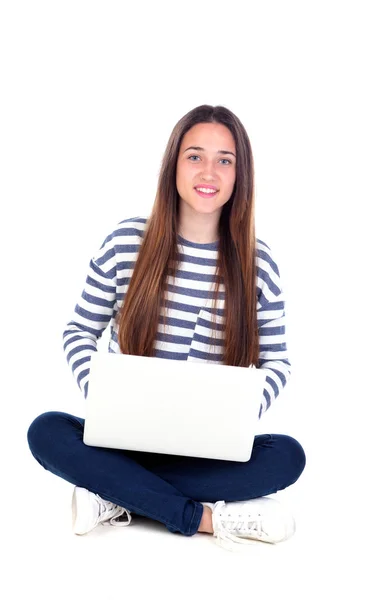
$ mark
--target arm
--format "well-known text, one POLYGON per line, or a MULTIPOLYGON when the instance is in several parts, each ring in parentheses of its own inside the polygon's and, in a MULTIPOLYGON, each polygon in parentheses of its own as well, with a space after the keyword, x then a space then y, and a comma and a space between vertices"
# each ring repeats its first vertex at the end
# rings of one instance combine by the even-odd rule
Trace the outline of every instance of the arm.
POLYGON ((115 314, 116 308, 116 260, 113 235, 109 235, 105 240, 100 248, 90 261, 84 288, 75 308, 71 319, 67 324, 63 334, 63 346, 66 358, 78 386, 86 399, 88 391, 89 364, 92 353, 97 351, 97 342, 115 314))
POLYGON ((288 382, 291 372, 291 364, 289 359, 286 340, 285 317, 285 299, 280 280, 279 268, 273 258, 271 250, 266 244, 260 242, 258 261, 259 268, 258 277, 259 285, 257 303, 257 315, 260 346, 259 359, 256 367, 266 370, 266 379, 264 387, 264 396, 259 413, 259 419, 277 397, 288 382))

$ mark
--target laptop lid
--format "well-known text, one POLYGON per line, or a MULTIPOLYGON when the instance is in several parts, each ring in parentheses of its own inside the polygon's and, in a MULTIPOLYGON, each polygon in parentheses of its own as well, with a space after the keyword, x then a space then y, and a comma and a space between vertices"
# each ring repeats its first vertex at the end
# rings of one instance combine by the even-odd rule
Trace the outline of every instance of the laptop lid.
POLYGON ((83 442, 88 445, 148 452, 171 454, 245 462, 251 458, 252 449, 265 380, 265 372, 255 368, 245 368, 220 364, 173 360, 97 351, 91 357, 83 442))

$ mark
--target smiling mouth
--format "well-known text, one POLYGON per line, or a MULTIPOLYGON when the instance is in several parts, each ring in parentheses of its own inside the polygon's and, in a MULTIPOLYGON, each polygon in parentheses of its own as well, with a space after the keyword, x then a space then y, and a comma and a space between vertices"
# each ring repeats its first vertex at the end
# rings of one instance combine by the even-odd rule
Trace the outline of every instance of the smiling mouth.
POLYGON ((219 190, 214 190, 210 192, 205 192, 200 190, 196 188, 194 188, 197 194, 201 196, 202 197, 213 197, 217 194, 219 190))

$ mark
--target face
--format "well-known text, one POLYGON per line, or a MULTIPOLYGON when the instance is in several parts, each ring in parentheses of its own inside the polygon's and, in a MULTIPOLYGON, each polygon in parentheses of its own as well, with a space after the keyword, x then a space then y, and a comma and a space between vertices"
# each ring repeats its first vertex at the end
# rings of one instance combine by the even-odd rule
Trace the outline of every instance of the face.
POLYGON ((207 214, 218 212, 220 216, 222 206, 229 200, 233 192, 236 176, 236 149, 233 137, 229 129, 221 123, 200 123, 193 126, 182 138, 177 162, 176 185, 180 198, 180 202, 186 202, 195 212, 207 214), (209 186, 215 187, 217 191, 214 195, 199 194, 195 189, 196 185, 202 188, 209 186))

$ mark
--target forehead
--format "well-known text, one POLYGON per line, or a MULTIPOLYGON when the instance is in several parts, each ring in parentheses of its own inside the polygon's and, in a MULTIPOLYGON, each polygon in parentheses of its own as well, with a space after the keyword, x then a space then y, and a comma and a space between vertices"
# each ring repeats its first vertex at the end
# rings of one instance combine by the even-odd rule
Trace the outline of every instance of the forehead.
POLYGON ((187 145, 191 145, 201 146, 207 150, 216 152, 219 149, 233 150, 235 153, 235 143, 231 132, 225 125, 218 123, 200 123, 193 126, 183 137, 181 146, 183 151, 187 145))

